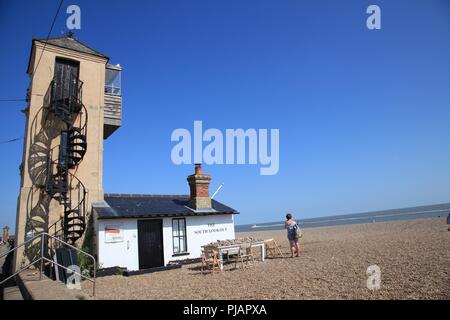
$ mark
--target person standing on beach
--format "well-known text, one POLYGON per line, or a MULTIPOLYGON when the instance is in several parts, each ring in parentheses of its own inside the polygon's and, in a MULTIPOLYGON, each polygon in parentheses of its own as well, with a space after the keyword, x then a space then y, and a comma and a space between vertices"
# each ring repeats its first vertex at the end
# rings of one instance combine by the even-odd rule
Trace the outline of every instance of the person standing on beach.
POLYGON ((287 229, 287 236, 290 244, 291 256, 292 257, 298 257, 299 255, 300 250, 298 240, 295 229, 299 227, 297 223, 293 220, 292 221, 292 216, 289 212, 286 216, 285 228, 287 229))
POLYGON ((448 231, 450 231, 450 211, 447 217, 447 223, 449 226, 448 231))

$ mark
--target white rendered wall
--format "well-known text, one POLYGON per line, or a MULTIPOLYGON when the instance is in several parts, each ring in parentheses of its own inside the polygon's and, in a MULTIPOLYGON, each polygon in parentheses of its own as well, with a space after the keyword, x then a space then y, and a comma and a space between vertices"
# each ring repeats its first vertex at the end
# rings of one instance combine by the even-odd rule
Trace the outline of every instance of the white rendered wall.
POLYGON ((186 216, 187 251, 190 255, 177 256, 173 256, 172 230, 172 218, 164 218, 163 224, 164 228, 164 260, 165 264, 172 260, 177 260, 191 258, 198 258, 201 254, 201 246, 214 241, 220 240, 235 239, 234 223, 233 214, 227 214, 225 215, 197 216, 198 217, 186 216))
POLYGON ((129 270, 139 270, 138 250, 137 219, 106 219, 104 220, 98 220, 98 234, 99 254, 98 258, 100 267, 103 268, 119 266, 120 267, 125 267, 129 270), (105 243, 105 226, 110 226, 121 226, 123 230, 123 242, 111 243, 105 243))
MULTIPOLYGON (((186 219, 187 251, 189 254, 174 256, 173 250, 172 225, 172 217, 168 218, 162 218, 163 232, 164 265, 167 265, 169 261, 192 258, 198 258, 201 254, 201 246, 218 240, 235 239, 234 224, 234 218, 231 213, 226 215, 199 216, 195 217, 190 216, 184 217, 186 219)), ((139 270, 137 219, 106 219, 104 220, 98 220, 98 227, 99 259, 100 267, 104 268, 118 266, 125 267, 129 270, 139 270), (123 241, 115 243, 105 243, 105 226, 120 226, 123 230, 123 241)))

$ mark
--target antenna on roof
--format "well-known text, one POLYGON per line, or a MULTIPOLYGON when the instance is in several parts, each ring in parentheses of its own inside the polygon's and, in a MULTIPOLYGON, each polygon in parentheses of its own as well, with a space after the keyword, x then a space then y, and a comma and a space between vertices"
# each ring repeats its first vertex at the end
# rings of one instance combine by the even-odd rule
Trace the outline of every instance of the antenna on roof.
POLYGON ((72 31, 68 31, 66 35, 67 38, 72 38, 73 40, 74 33, 72 31))
POLYGON ((211 197, 212 200, 214 197, 223 186, 224 184, 223 182, 213 194, 211 197))

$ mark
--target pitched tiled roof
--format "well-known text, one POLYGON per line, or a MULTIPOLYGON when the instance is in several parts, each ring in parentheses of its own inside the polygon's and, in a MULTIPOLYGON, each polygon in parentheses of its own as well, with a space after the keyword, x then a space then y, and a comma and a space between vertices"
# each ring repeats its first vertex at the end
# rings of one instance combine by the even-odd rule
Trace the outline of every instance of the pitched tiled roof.
POLYGON ((80 52, 90 54, 108 59, 109 61, 109 57, 93 49, 79 41, 71 37, 67 36, 63 37, 46 39, 33 39, 33 41, 38 41, 44 43, 47 41, 47 45, 52 45, 60 47, 69 49, 80 52))
POLYGON ((212 200, 212 209, 194 210, 188 206, 189 195, 144 195, 122 194, 105 194, 104 198, 105 202, 102 204, 93 204, 94 209, 97 213, 99 219, 118 218, 160 217, 185 216, 195 216, 225 214, 238 214, 237 211, 213 199, 212 200))

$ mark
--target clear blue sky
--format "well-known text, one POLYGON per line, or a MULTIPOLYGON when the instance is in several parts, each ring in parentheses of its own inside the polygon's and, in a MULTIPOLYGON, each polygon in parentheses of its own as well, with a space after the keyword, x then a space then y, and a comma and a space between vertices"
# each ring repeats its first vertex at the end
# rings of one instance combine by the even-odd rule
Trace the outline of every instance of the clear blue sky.
MULTIPOLYGON (((175 166, 170 159, 172 131, 177 128, 192 128, 194 120, 202 120, 205 128, 280 128, 280 170, 276 176, 261 176, 257 165, 224 165, 206 166, 204 170, 213 176, 212 191, 222 182, 226 184, 216 198, 242 212, 236 219, 237 224, 282 220, 287 210, 300 218, 450 202, 450 2, 445 0, 302 1, 182 0, 156 1, 65 1, 52 34, 54 38, 65 31, 66 9, 69 4, 79 4, 82 12, 81 30, 76 32, 77 38, 112 58, 111 62, 123 65, 123 126, 104 144, 104 191, 112 193, 144 193, 173 194, 188 193, 186 177, 194 169, 188 165, 175 166), (382 12, 382 30, 371 31, 366 28, 366 8, 371 4, 380 5, 382 12)), ((32 37, 45 38, 59 1, 0 1, 0 99, 24 98, 28 82, 26 70, 32 37)), ((19 183, 19 165, 22 159, 22 141, 0 145, 0 225, 14 225, 19 183)), ((25 119, 19 110, 25 107, 25 102, 0 102, 0 142, 23 136, 25 119)))

